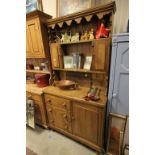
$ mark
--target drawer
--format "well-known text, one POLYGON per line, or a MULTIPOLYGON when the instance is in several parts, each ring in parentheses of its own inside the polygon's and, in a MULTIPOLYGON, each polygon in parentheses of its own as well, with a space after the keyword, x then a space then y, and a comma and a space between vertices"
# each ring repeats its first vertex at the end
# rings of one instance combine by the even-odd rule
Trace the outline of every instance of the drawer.
POLYGON ((69 100, 62 98, 50 95, 46 94, 45 95, 45 100, 46 104, 50 104, 64 110, 69 110, 70 112, 70 100, 69 100))
POLYGON ((36 100, 42 102, 42 98, 41 95, 34 94, 29 92, 26 92, 26 96, 29 97, 27 96, 31 96, 33 100, 36 100))

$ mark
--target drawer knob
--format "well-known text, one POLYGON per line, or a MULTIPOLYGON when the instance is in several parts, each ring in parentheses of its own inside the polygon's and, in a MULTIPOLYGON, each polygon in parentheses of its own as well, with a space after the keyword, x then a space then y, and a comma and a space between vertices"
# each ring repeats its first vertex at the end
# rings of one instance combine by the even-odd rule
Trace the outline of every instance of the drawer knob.
POLYGON ((46 101, 49 103, 51 103, 51 100, 49 99, 46 101))
POLYGON ((67 129, 68 129, 68 126, 66 124, 64 128, 67 129))
POLYGON ((63 106, 66 107, 66 103, 63 103, 63 106))
POLYGON ((75 117, 72 117, 72 120, 75 120, 75 117))
POLYGON ((54 123, 54 120, 51 120, 50 123, 54 123))
POLYGON ((67 118, 67 115, 65 114, 62 116, 65 118, 67 118))
POLYGON ((51 110, 50 108, 48 112, 52 112, 52 108, 51 110))

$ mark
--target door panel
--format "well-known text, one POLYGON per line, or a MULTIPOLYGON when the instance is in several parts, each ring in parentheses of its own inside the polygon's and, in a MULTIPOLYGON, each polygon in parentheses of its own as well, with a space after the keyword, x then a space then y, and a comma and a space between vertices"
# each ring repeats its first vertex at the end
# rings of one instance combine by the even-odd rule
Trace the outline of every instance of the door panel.
POLYGON ((31 39, 29 29, 27 25, 26 26, 26 57, 28 58, 29 57, 33 57, 33 52, 31 39))
POLYGON ((37 58, 38 56, 38 58, 43 56, 44 55, 43 50, 43 46, 41 34, 40 29, 39 22, 38 24, 37 20, 30 20, 32 21, 27 21, 28 27, 30 34, 31 42, 33 50, 33 55, 37 58))
POLYGON ((124 43, 120 43, 118 46, 118 50, 119 50, 117 54, 116 63, 115 75, 114 84, 113 98, 112 103, 112 111, 115 112, 122 114, 129 114, 129 80, 129 47, 128 42, 126 46, 124 46, 124 43))
POLYGON ((57 128, 63 129, 63 130, 71 132, 71 126, 69 122, 70 118, 66 111, 64 111, 58 108, 53 106, 53 110, 52 111, 54 122, 54 126, 57 128))
POLYGON ((72 122, 73 134, 75 135, 86 139, 96 144, 97 144, 98 140, 98 114, 96 110, 95 112, 95 110, 83 107, 81 105, 74 103, 73 106, 73 124, 72 122))
POLYGON ((99 70, 103 70, 107 71, 109 59, 109 39, 99 39, 101 40, 96 40, 93 42, 94 46, 94 51, 93 56, 94 54, 94 61, 93 59, 95 66, 94 66, 95 68, 93 69, 99 70))
POLYGON ((35 122, 41 125, 43 122, 42 118, 41 109, 37 101, 34 101, 35 105, 34 103, 35 109, 35 122))

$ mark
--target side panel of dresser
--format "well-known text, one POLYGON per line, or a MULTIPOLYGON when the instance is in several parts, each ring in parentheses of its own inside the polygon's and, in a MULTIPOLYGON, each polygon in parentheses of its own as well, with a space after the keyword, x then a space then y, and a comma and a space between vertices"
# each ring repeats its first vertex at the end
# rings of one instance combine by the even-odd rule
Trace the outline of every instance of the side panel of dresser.
POLYGON ((26 93, 27 98, 29 96, 31 96, 34 102, 35 112, 35 123, 40 125, 46 128, 48 127, 47 124, 47 116, 45 108, 44 100, 42 95, 38 95, 33 93, 27 92, 26 93))

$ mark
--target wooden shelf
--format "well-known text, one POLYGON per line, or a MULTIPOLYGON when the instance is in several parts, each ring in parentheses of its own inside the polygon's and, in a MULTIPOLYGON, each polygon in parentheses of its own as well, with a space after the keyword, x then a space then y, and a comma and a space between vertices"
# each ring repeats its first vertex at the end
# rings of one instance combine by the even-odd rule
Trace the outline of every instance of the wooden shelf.
POLYGON ((82 41, 70 42, 58 43, 61 45, 74 44, 87 43, 94 41, 92 40, 84 40, 82 41))
POLYGON ((57 68, 53 68, 53 70, 61 71, 70 72, 77 72, 90 73, 101 74, 105 74, 105 72, 103 71, 96 71, 92 70, 78 69, 67 69, 57 68))
POLYGON ((26 72, 31 73, 39 73, 46 74, 50 74, 50 72, 48 71, 36 70, 26 70, 26 72))
POLYGON ((96 40, 105 40, 109 38, 111 37, 109 37, 107 38, 102 38, 89 40, 85 40, 73 42, 69 42, 59 43, 57 44, 64 45, 75 44, 88 43, 92 42, 96 40))

